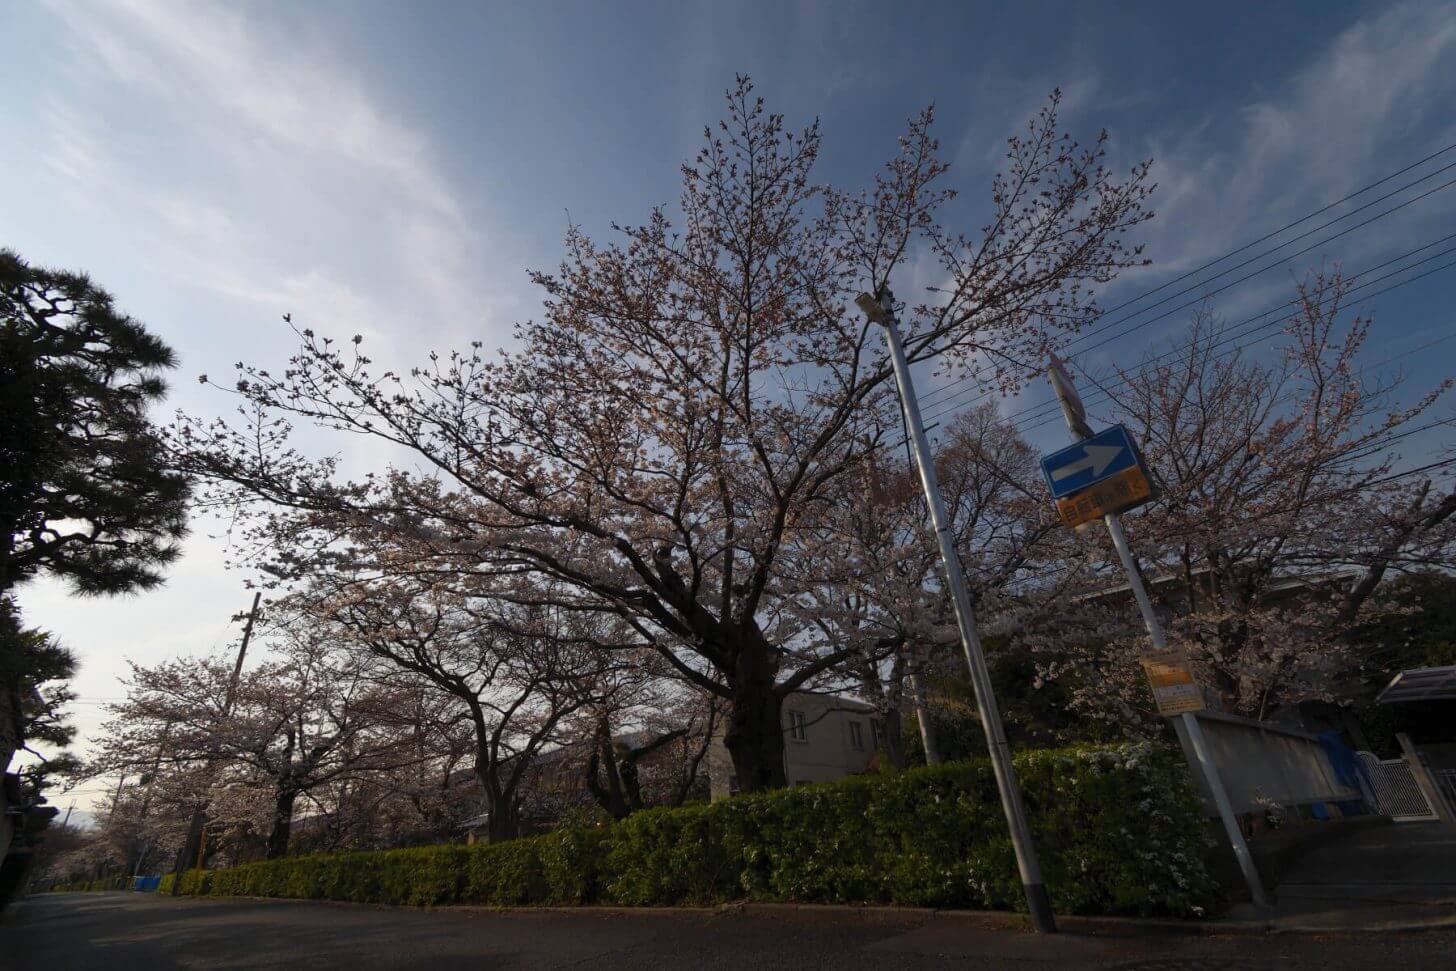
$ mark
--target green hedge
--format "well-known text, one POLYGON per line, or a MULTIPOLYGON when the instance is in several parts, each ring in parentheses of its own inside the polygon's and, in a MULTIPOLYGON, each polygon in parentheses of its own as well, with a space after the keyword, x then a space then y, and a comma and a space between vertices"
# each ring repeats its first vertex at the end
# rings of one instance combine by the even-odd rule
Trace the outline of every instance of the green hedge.
MULTIPOLYGON (((736 899, 1022 909, 1024 900, 989 761, 981 760, 744 796, 710 805, 645 811, 603 828, 565 830, 507 843, 304 856, 183 875, 184 893, 322 899, 413 905, 468 903, 497 905, 602 903, 632 905, 706 904, 736 899)), ((1218 894, 1207 864, 1208 832, 1181 761, 1165 748, 1139 745, 1029 752, 1015 758, 1052 905, 1062 913, 1198 915, 1218 894)))

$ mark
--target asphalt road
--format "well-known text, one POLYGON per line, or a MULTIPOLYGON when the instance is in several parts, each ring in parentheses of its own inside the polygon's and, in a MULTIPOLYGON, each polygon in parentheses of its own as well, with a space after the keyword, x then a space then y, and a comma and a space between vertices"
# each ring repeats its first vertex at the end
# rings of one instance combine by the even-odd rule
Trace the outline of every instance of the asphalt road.
POLYGON ((885 969, 954 967, 1128 971, 1285 971, 1315 967, 1322 971, 1364 968, 1456 969, 1456 933, 1238 936, 1132 935, 1126 928, 1042 938, 1023 932, 989 929, 967 918, 862 914, 837 910, 770 913, 438 910, 428 911, 310 902, 168 898, 150 894, 44 894, 11 907, 0 924, 0 968, 4 971, 104 971, 262 968, 341 969, 564 968, 864 968, 885 969))

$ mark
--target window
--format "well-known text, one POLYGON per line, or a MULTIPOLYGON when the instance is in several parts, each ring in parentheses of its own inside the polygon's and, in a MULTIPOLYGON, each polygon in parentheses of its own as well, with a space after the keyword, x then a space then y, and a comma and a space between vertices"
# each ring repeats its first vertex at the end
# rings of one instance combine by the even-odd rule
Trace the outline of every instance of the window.
POLYGON ((802 711, 796 711, 790 710, 788 714, 789 720, 789 733, 792 740, 799 742, 807 742, 807 727, 805 715, 802 711))
POLYGON ((849 722, 850 739, 851 747, 858 751, 864 750, 863 727, 861 722, 853 720, 849 722))
POLYGON ((736 774, 729 775, 728 786, 728 792, 730 796, 739 794, 740 790, 739 780, 736 774))
POLYGON ((874 748, 878 750, 883 748, 885 742, 883 722, 879 719, 872 718, 870 721, 872 741, 874 748))

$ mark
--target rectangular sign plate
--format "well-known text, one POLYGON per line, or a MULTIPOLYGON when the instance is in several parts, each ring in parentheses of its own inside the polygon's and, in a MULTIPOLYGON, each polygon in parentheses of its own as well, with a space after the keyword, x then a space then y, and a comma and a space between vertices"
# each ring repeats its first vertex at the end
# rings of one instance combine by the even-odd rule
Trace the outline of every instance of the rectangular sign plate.
POLYGON ((1202 710, 1206 707, 1186 654, 1180 650, 1145 653, 1140 659, 1146 673, 1159 714, 1167 716, 1202 710))
POLYGON ((1142 469, 1134 465, 1079 492, 1056 500, 1058 512, 1066 525, 1074 527, 1096 520, 1107 514, 1121 512, 1146 502, 1151 496, 1151 487, 1142 469))
POLYGON ((1058 499, 1087 488, 1125 470, 1139 465, 1139 454, 1131 437, 1123 426, 1117 425, 1106 429, 1091 438, 1042 458, 1041 463, 1044 476, 1053 498, 1058 499))

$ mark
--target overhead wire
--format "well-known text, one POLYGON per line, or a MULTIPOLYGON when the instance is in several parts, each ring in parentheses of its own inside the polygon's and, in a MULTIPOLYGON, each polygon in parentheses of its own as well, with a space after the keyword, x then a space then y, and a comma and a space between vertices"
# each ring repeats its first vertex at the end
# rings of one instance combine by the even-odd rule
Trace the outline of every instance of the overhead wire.
MULTIPOLYGON (((1280 326, 1290 319, 1289 315, 1269 320, 1265 319, 1301 302, 1296 298, 1246 318, 1226 328, 1211 347, 1215 349, 1235 343, 1235 347, 1219 356, 1223 357, 1278 335, 1280 326), (1245 340, 1260 331, 1268 332, 1254 340, 1245 340)), ((1375 277, 1345 291, 1336 298, 1345 306, 1352 307, 1456 266, 1456 260, 1449 261, 1424 272, 1351 300, 1350 295, 1455 253, 1456 246, 1452 246, 1409 264, 1375 277)), ((1023 433, 1042 427, 1056 418, 1057 402, 1051 401, 1030 406, 1006 416, 1006 422, 1023 433), (1049 412, 1053 417, 1027 424, 1024 419, 1035 419, 1049 412)), ((1354 281, 1440 244, 1456 240, 1455 232, 1349 276, 1347 280, 1354 281)), ((1184 349, 1174 348, 1144 361, 1138 373, 1151 366, 1175 359, 1181 360, 1184 349)), ((932 410, 924 416, 926 423, 959 410, 958 406, 932 410)), ((1099 387, 1088 398, 1089 403, 1099 403, 1112 397, 1105 388, 1099 387)), ((884 444, 890 448, 897 447, 904 442, 904 438, 884 444)), ((1126 378, 1115 383, 1127 384, 1126 378)), ((1433 345, 1447 338, 1439 338, 1433 345)))
MULTIPOLYGON (((1252 248, 1433 160, 1455 149, 1454 143, 1352 192, 1223 255, 1103 312, 1098 316, 1105 318, 1252 248)), ((1096 328, 1073 339, 1072 344, 1076 344, 1119 323, 1126 322, 1180 295, 1191 292, 1224 275, 1395 196, 1456 166, 1456 162, 1452 162, 1366 204, 1249 259, 1210 278, 1183 289, 1159 302, 1118 319, 1099 324, 1096 328)), ((1250 276, 1282 264, 1298 255, 1357 229, 1451 185, 1450 181, 1353 227, 1348 228, 1308 247, 1300 253, 1290 254, 1250 276)), ((931 404, 947 390, 982 375, 985 371, 979 370, 935 390, 923 403, 931 404)))
MULTIPOLYGON (((1195 298, 1124 329, 1080 350, 1084 353, 1094 350, 1205 302, 1210 298, 1248 281, 1272 269, 1276 269, 1296 258, 1370 224, 1381 218, 1424 199, 1433 193, 1456 185, 1456 179, 1452 179, 1369 219, 1316 242, 1302 249, 1285 255, 1265 266, 1219 287, 1201 293, 1195 298)), ((967 407, 989 397, 994 391, 983 390, 977 385, 936 401, 937 406, 975 393, 974 397, 957 405, 967 407)), ((1062 350, 1073 347, 1083 339, 1105 330, 1104 326, 1073 340, 1062 350)), ((1170 299, 1202 288, 1201 284, 1175 294, 1152 306, 1158 306, 1170 299)), ((950 387, 976 377, 974 373, 943 387, 950 387)), ((1146 311, 1141 311, 1113 324, 1128 322, 1146 311)), ((1447 168, 1456 167, 1455 161, 1447 168)))

